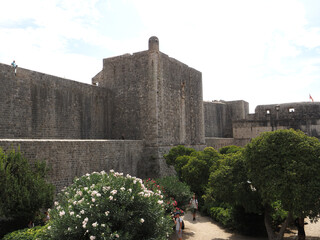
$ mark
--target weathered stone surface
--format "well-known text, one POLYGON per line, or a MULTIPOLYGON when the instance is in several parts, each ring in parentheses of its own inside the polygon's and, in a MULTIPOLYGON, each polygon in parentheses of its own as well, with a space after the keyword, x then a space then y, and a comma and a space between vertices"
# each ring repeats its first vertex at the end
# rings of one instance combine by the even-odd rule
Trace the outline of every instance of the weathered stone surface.
POLYGON ((50 138, 55 139, 59 138, 76 139, 105 139, 110 138, 110 125, 112 93, 108 90, 89 85, 44 74, 20 68, 17 71, 17 76, 14 76, 12 67, 0 63, 0 138, 50 138))
POLYGON ((16 151, 19 147, 24 156, 31 161, 40 160, 45 160, 51 169, 48 175, 48 180, 55 185, 57 191, 61 190, 64 186, 71 184, 74 178, 81 176, 87 173, 113 170, 138 177, 140 169, 145 169, 146 163, 142 161, 144 153, 143 141, 138 141, 126 140, 122 141, 116 140, 72 140, 34 139, 0 139, 0 147, 6 150, 14 148, 16 151))

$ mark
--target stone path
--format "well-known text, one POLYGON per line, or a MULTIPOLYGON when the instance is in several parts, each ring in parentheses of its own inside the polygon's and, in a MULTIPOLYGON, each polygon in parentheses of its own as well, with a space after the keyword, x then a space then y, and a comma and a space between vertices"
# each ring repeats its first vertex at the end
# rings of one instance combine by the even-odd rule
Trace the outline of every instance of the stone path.
MULTIPOLYGON (((187 213, 183 218, 185 223, 185 228, 183 232, 183 240, 227 240, 225 239, 234 240, 267 240, 267 238, 248 237, 237 234, 224 229, 217 224, 208 217, 198 215, 196 221, 192 221, 192 217, 191 213, 187 213)), ((316 224, 308 224, 305 228, 307 236, 306 240, 320 240, 320 221, 316 224)), ((297 233, 293 232, 286 234, 286 240, 294 239, 297 233)), ((175 234, 170 237, 170 240, 176 240, 175 234)))

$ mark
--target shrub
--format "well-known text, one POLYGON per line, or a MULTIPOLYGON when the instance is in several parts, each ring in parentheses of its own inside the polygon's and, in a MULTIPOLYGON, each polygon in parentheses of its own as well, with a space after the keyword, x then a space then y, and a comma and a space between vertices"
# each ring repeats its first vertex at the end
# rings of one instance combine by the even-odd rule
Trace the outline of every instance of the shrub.
POLYGON ((232 215, 232 208, 230 207, 212 207, 210 210, 210 216, 215 220, 219 222, 224 226, 226 227, 230 227, 234 225, 232 215))
POLYGON ((161 178, 155 180, 163 187, 165 191, 164 195, 167 196, 172 197, 177 201, 177 205, 182 208, 189 203, 190 198, 191 200, 192 193, 190 189, 189 185, 180 181, 179 180, 177 176, 169 176, 161 178))
POLYGON ((243 150, 243 148, 238 146, 232 145, 228 146, 226 146, 219 149, 219 153, 222 154, 226 154, 235 153, 239 151, 243 150))
POLYGON ((6 154, 0 147, 0 217, 5 217, 13 228, 7 228, 6 230, 0 229, 0 238, 9 231, 25 227, 27 226, 29 220, 34 220, 35 217, 40 208, 48 208, 52 204, 54 192, 54 186, 46 182, 46 176, 48 169, 45 162, 37 162, 33 164, 29 164, 28 160, 22 156, 20 152, 15 152, 13 149, 6 154))
POLYGON ((109 174, 104 173, 106 172, 87 174, 75 180, 73 184, 67 188, 59 195, 54 207, 50 212, 51 218, 47 229, 52 239, 125 239, 166 239, 168 235, 172 232, 172 221, 166 213, 164 209, 161 191, 154 192, 146 189, 141 179, 136 178, 129 175, 125 177, 121 174, 112 172, 109 174))
POLYGON ((27 228, 9 233, 8 234, 4 236, 3 240, 25 240, 44 239, 48 239, 49 237, 46 233, 45 229, 46 231, 47 226, 38 226, 31 228, 27 228))

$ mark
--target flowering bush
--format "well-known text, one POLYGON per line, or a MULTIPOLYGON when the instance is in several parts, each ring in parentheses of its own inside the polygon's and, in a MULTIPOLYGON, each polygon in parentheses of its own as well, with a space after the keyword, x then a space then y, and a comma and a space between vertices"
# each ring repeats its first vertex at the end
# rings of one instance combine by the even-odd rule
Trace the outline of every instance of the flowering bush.
POLYGON ((154 192, 147 189, 144 185, 141 179, 136 178, 129 175, 124 176, 111 170, 109 175, 103 171, 99 173, 95 172, 74 180, 74 183, 59 194, 58 199, 54 204, 54 208, 50 211, 51 219, 47 228, 48 233, 52 239, 119 239, 123 240, 136 239, 166 239, 172 230, 171 228, 172 220, 165 213, 162 192, 158 190, 154 192))
POLYGON ((192 194, 189 187, 184 183, 180 182, 178 178, 175 176, 168 176, 170 177, 166 177, 155 180, 149 178, 149 179, 145 181, 145 184, 149 190, 156 191, 160 189, 164 196, 164 203, 165 208, 168 213, 172 213, 178 211, 179 211, 183 216, 184 212, 181 208, 185 208, 186 204, 189 203, 192 194), (178 198, 179 202, 175 199, 178 198))

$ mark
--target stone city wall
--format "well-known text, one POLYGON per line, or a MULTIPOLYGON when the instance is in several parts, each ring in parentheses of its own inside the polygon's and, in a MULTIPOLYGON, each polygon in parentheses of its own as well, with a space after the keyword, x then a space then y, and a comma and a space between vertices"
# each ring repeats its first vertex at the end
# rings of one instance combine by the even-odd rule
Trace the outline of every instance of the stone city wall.
POLYGON ((108 171, 112 169, 119 172, 127 173, 133 176, 142 177, 141 174, 145 173, 147 164, 142 161, 143 157, 143 145, 142 141, 137 141, 127 140, 123 141, 117 140, 53 140, 44 139, 40 140, 32 139, 19 140, 7 139, 0 139, 0 147, 6 150, 14 148, 16 151, 19 147, 21 152, 31 162, 38 160, 45 160, 50 169, 48 176, 48 180, 56 186, 56 191, 60 190, 64 187, 72 183, 73 179, 87 173, 98 172, 103 170, 108 171))
POLYGON ((206 138, 206 143, 207 147, 212 147, 217 150, 223 147, 227 146, 234 145, 238 146, 243 147, 248 143, 249 143, 251 139, 243 139, 225 138, 206 138))
POLYGON ((20 68, 17 69, 17 75, 15 76, 12 68, 8 65, 0 64, 0 138, 35 138, 88 139, 103 139, 110 138, 111 107, 111 92, 105 89, 90 85, 20 68))

